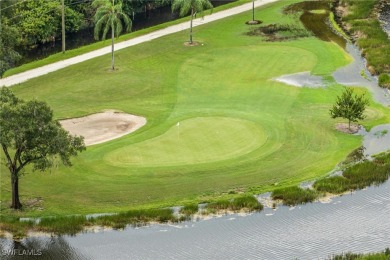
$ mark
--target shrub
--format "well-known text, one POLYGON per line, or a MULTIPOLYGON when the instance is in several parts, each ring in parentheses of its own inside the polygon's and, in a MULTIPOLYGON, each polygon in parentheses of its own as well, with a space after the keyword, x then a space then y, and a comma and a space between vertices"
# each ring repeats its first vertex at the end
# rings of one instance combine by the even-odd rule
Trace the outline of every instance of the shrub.
POLYGON ((309 189, 304 189, 300 187, 296 186, 292 186, 290 187, 277 189, 273 191, 271 195, 272 199, 277 200, 282 200, 284 205, 293 206, 291 205, 303 204, 314 201, 317 197, 317 192, 309 189))
POLYGON ((198 212, 198 204, 187 204, 189 205, 185 205, 180 211, 180 213, 185 215, 187 216, 192 215, 198 212))
POLYGON ((208 211, 214 212, 220 210, 227 210, 238 211, 242 209, 248 210, 251 211, 259 211, 263 209, 263 206, 254 196, 250 195, 246 195, 248 196, 244 196, 238 197, 232 200, 220 200, 213 202, 209 203, 206 207, 208 211))
POLYGON ((378 155, 377 155, 373 161, 364 161, 354 165, 348 168, 343 172, 343 176, 335 176, 327 178, 322 179, 315 182, 313 186, 317 191, 333 193, 337 194, 342 193, 349 190, 362 189, 373 184, 377 185, 383 183, 389 178, 390 174, 390 153, 383 153, 378 155))
POLYGON ((384 73, 380 74, 378 81, 379 86, 383 88, 389 88, 390 90, 390 75, 386 74, 387 73, 384 73))

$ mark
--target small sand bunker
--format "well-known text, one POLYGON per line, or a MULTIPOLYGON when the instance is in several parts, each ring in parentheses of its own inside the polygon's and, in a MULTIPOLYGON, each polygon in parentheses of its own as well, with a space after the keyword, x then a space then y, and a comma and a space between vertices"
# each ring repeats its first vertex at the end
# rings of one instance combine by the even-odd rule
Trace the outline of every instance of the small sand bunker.
POLYGON ((73 135, 83 136, 86 146, 90 145, 97 144, 118 138, 135 131, 146 124, 146 118, 129 114, 111 111, 99 113, 90 115, 85 117, 69 119, 60 121, 62 126, 73 135))
POLYGON ((314 76, 309 73, 311 72, 301 72, 299 73, 298 73, 286 75, 281 76, 277 78, 273 78, 273 80, 284 83, 288 85, 290 85, 298 87, 304 87, 317 88, 324 87, 325 85, 322 79, 322 77, 318 76, 314 76))

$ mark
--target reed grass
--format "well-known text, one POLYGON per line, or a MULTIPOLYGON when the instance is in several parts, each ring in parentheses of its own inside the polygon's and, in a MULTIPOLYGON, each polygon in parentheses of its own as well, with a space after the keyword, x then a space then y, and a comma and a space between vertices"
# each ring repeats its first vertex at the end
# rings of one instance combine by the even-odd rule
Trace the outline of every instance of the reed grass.
POLYGON ((32 221, 20 221, 19 218, 15 217, 2 217, 0 224, 0 234, 3 235, 5 234, 2 232, 8 232, 12 234, 14 239, 26 237, 28 231, 34 226, 34 222, 32 221))
POLYGON ((180 213, 185 215, 188 216, 195 214, 198 212, 199 208, 198 204, 194 203, 195 204, 191 204, 185 205, 182 209, 181 207, 180 213))
POLYGON ((272 199, 277 200, 282 200, 284 205, 291 206, 299 204, 303 204, 314 201, 317 197, 318 196, 317 192, 309 189, 304 189, 300 187, 296 186, 290 186, 292 187, 288 187, 274 190, 271 195, 272 199))
POLYGON ((343 22, 349 25, 344 27, 348 29, 349 34, 359 36, 356 42, 361 50, 362 54, 367 60, 367 66, 370 72, 371 73, 377 75, 384 73, 390 73, 390 40, 387 35, 383 30, 374 12, 376 6, 379 0, 366 1, 344 0, 343 2, 347 4, 349 11, 347 16, 342 17, 343 22))
POLYGON ((360 254, 352 253, 350 252, 332 256, 327 260, 389 260, 390 258, 390 248, 386 248, 383 252, 374 253, 364 254, 360 254))
POLYGON ((338 194, 351 190, 362 189, 368 186, 373 185, 378 185, 387 181, 390 176, 390 153, 383 153, 376 156, 373 161, 364 161, 345 169, 342 176, 334 176, 322 179, 316 181, 313 186, 317 191, 338 194))
POLYGON ((390 89, 390 75, 386 74, 387 73, 383 73, 379 75, 378 82, 379 86, 381 87, 390 89))
POLYGON ((138 226, 146 224, 152 222, 164 223, 171 222, 177 222, 178 220, 173 214, 173 210, 168 208, 163 209, 158 209, 136 210, 132 210, 114 215, 101 216, 90 220, 90 224, 113 227, 115 229, 120 229, 124 228, 128 225, 138 226))
POLYGON ((71 216, 69 217, 56 217, 42 218, 40 222, 38 222, 40 223, 35 225, 34 229, 39 231, 52 233, 59 234, 67 234, 74 235, 77 233, 81 232, 86 224, 87 220, 86 220, 85 216, 71 216))
POLYGON ((253 196, 251 195, 247 195, 245 196, 237 197, 232 200, 222 199, 224 200, 219 200, 209 203, 206 207, 206 209, 210 212, 214 212, 222 210, 226 210, 239 211, 243 209, 243 210, 250 211, 260 211, 263 209, 263 205, 253 196))

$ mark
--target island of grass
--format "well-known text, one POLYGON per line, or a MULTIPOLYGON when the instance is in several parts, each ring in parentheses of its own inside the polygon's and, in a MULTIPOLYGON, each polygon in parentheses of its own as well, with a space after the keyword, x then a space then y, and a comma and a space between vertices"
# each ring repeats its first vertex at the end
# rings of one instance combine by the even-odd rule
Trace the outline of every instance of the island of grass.
MULTIPOLYGON (((353 150, 361 145, 361 137, 338 132, 334 129, 335 121, 329 117, 329 109, 343 89, 329 77, 334 70, 349 63, 351 59, 339 45, 310 36, 279 42, 268 42, 260 36, 248 36, 247 12, 195 28, 194 37, 203 44, 189 48, 182 44, 187 35, 184 31, 118 51, 116 55, 117 72, 109 72, 110 56, 103 56, 49 74, 12 87, 15 94, 25 99, 35 98, 49 102, 57 119, 68 119, 98 113, 109 109, 146 117, 147 124, 133 133, 111 141, 91 146, 74 160, 71 168, 59 166, 46 172, 27 173, 20 180, 20 192, 23 210, 18 213, 9 209, 10 185, 6 167, 1 165, 1 218, 65 216, 153 209, 230 199, 229 191, 240 193, 259 193, 279 187, 283 188, 326 175, 353 150), (329 81, 326 88, 299 88, 271 80, 277 77, 306 71, 324 77, 329 81)), ((272 24, 288 25, 301 23, 297 17, 284 14, 281 9, 300 0, 279 1, 258 10, 256 16, 262 19, 263 25, 272 24)), ((389 121, 390 115, 388 109, 372 102, 366 119, 361 123, 367 128, 389 121)), ((357 88, 358 93, 368 92, 364 89, 357 88)))

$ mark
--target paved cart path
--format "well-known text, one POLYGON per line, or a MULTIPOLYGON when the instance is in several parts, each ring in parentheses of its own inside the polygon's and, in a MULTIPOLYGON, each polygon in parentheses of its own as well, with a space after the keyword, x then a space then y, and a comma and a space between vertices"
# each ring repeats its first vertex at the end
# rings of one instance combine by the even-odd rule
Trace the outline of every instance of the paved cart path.
MULTIPOLYGON (((0 86, 7 86, 7 87, 21 83, 33 78, 41 76, 84 61, 107 54, 111 53, 111 45, 103 48, 84 54, 75 57, 60 61, 27 71, 4 78, 0 80, 0 86)), ((189 27, 189 21, 187 21, 182 23, 159 30, 122 42, 115 44, 115 51, 119 50, 145 42, 167 35, 188 29, 189 27)), ((221 19, 250 10, 252 7, 252 3, 248 3, 243 5, 208 15, 203 18, 194 19, 193 24, 194 27, 221 19)), ((255 3, 255 8, 269 3, 280 1, 281 0, 257 0, 255 3)))

